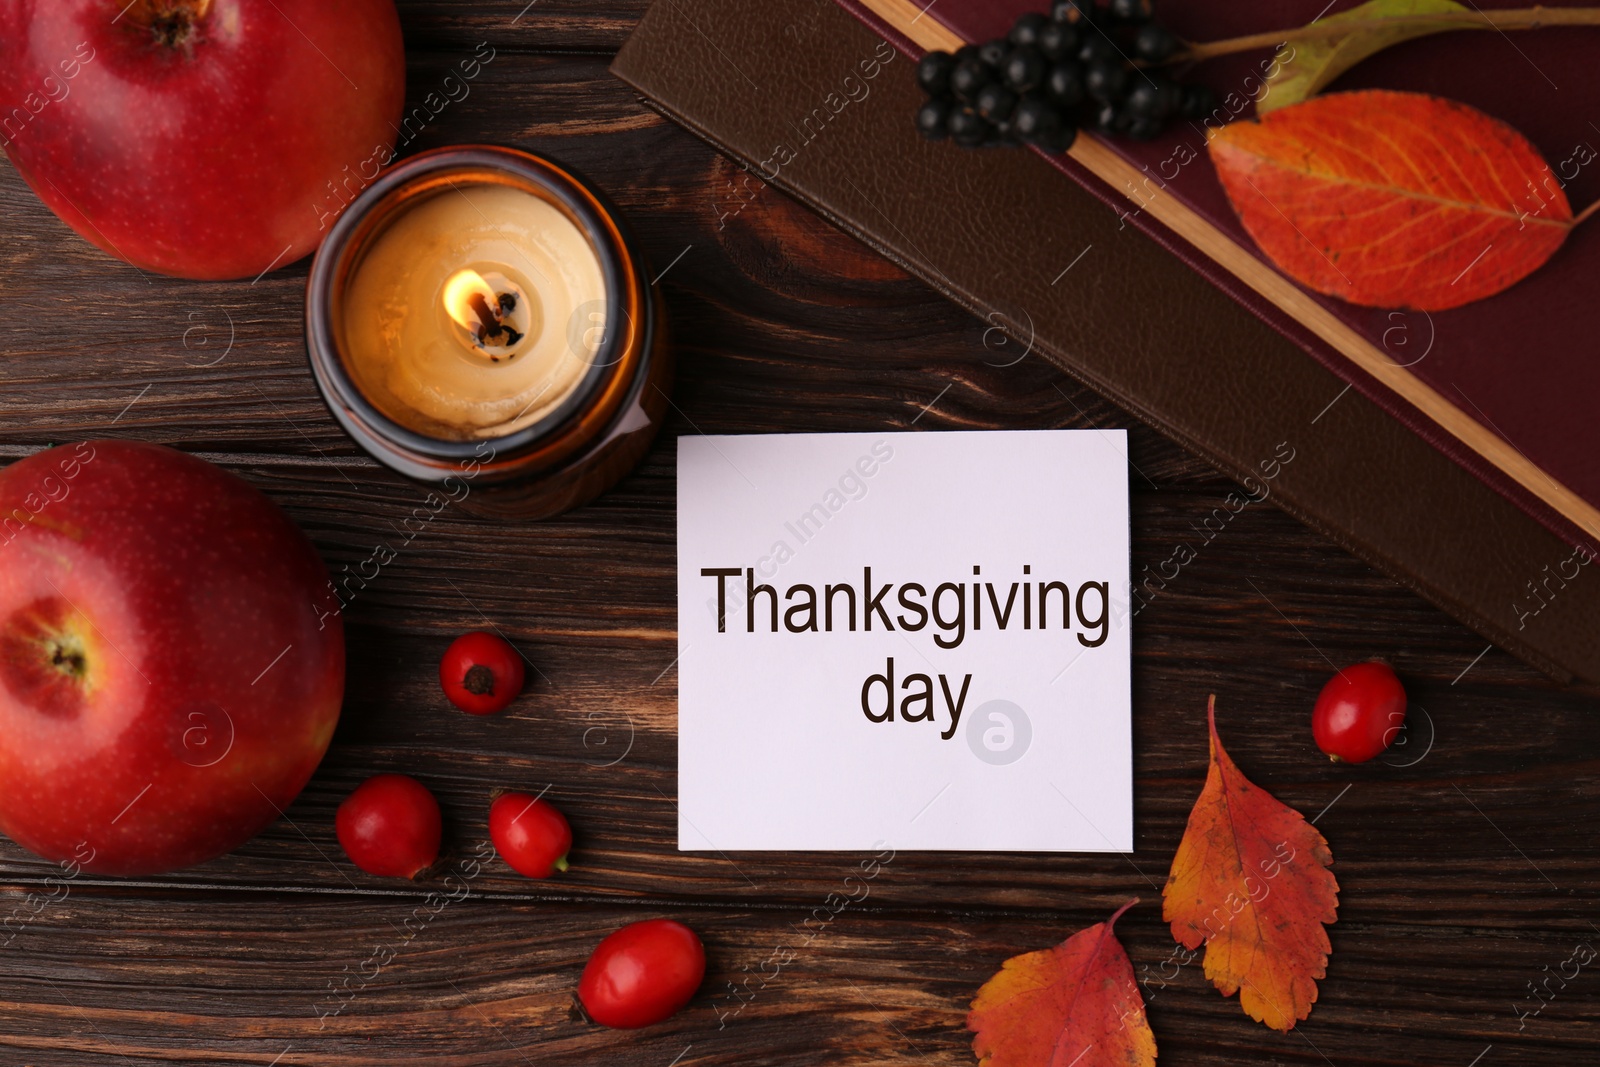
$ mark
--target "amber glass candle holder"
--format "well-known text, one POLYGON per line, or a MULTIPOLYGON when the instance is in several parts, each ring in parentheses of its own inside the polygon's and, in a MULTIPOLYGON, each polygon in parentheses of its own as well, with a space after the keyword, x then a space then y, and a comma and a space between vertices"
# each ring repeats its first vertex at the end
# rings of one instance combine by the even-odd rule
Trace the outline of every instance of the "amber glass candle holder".
POLYGON ((548 159, 504 147, 468 146, 429 151, 396 165, 358 196, 336 223, 315 257, 307 293, 307 349, 316 383, 333 416, 362 449, 384 465, 477 513, 528 519, 547 518, 587 502, 620 480, 643 458, 667 408, 672 368, 657 298, 632 238, 609 203, 586 180, 548 159), (422 332, 427 354, 408 363, 409 389, 428 395, 441 392, 426 380, 432 366, 496 384, 486 359, 498 367, 509 345, 537 327, 565 348, 562 385, 530 415, 469 426, 409 405, 385 384, 395 370, 363 363, 362 351, 394 344, 396 331, 422 332), (498 220, 483 204, 523 203, 517 193, 537 198, 534 208, 568 239, 552 260, 550 248, 504 270, 533 292, 521 292, 490 265, 430 261, 462 253, 440 251, 453 237, 451 226, 440 227, 439 242, 419 242, 413 255, 404 238, 426 219, 455 217, 484 235, 485 247, 511 248, 528 230, 515 219, 498 220), (350 304, 365 291, 356 284, 377 246, 385 262, 412 260, 426 276, 412 291, 426 291, 428 299, 350 304), (604 315, 594 312, 598 299, 567 310, 566 321, 548 321, 541 286, 526 277, 596 278, 603 289, 604 315), (433 307, 437 276, 465 273, 489 300, 474 294, 468 314, 433 307), (559 263, 592 254, 593 262, 559 263), (496 286, 514 292, 494 297, 496 286), (396 239, 406 256, 394 256, 396 239))

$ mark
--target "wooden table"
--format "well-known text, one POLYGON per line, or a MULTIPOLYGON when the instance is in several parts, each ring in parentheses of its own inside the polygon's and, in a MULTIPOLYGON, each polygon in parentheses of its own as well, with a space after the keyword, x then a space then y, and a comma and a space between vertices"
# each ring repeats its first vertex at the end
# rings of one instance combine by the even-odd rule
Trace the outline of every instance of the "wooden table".
MULTIPOLYGON (((33 916, 0 951, 0 1064, 57 1067, 169 1064, 375 1065, 973 1063, 963 1017, 972 994, 1007 956, 1051 945, 1140 895, 1118 930, 1142 976, 1163 1064, 1424 1064, 1448 1067, 1592 1063, 1600 1036, 1600 973, 1547 981, 1582 941, 1600 947, 1600 720, 1590 699, 1562 690, 1269 505, 1249 506, 1208 543, 1195 530, 1231 484, 1034 356, 1014 366, 986 347, 984 326, 769 188, 728 219, 738 169, 639 103, 605 68, 645 0, 402 0, 415 104, 483 40, 497 51, 466 99, 440 113, 412 147, 490 140, 552 154, 588 173, 622 206, 663 278, 681 368, 669 427, 638 471, 590 508, 529 528, 443 511, 348 607, 350 666, 345 712, 328 759, 286 818, 231 857, 142 882, 82 877, 35 914, 51 866, 0 844, 0 910, 33 916), (800 931, 861 858, 853 855, 679 854, 675 848, 674 440, 681 433, 1129 426, 1135 572, 1187 541, 1199 555, 1137 619, 1134 642, 1136 850, 1131 856, 898 854, 871 884, 870 897, 800 931), (1254 1025, 1192 965, 1173 968, 1158 893, 1206 768, 1204 706, 1213 691, 1231 754, 1254 780, 1316 820, 1331 842, 1343 895, 1329 974, 1311 1018, 1287 1036, 1254 1025), (578 829, 573 870, 553 882, 529 882, 490 862, 459 901, 360 874, 341 856, 332 828, 334 806, 367 774, 409 771, 434 786, 445 809, 449 855, 465 860, 484 839, 487 797, 495 787, 548 788, 578 829), (691 923, 707 942, 711 972, 692 1006, 664 1025, 629 1035, 572 1019, 570 996, 589 949, 620 923, 663 914, 691 923), (1331 664, 1387 656, 1411 689, 1415 728, 1387 765, 1332 766, 1312 747, 1307 716, 1331 664), (433 665, 454 634, 494 624, 538 667, 531 693, 498 719, 467 719, 444 704, 433 665)), ((0 453, 9 458, 76 437, 125 436, 187 448, 242 474, 287 507, 337 572, 389 541, 423 493, 360 455, 329 418, 310 381, 300 336, 304 262, 249 283, 203 284, 144 277, 69 234, 7 168, 1 169, 0 453)))

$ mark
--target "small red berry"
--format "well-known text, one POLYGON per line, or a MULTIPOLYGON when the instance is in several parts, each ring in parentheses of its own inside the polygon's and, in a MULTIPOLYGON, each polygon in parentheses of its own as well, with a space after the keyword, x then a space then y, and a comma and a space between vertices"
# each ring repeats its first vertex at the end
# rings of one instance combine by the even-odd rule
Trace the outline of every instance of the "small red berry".
POLYGON ((705 952, 699 937, 689 928, 671 920, 657 919, 629 924, 606 937, 595 950, 585 968, 578 989, 578 999, 591 1019, 610 1028, 630 1029, 651 1025, 667 1018, 686 1005, 704 979, 705 952))
POLYGON ((382 876, 412 878, 435 863, 440 847, 442 823, 439 805, 429 790, 414 779, 400 774, 381 774, 365 780, 340 806, 336 815, 336 835, 347 856, 364 872, 382 876))
POLYGON ((1399 679, 1387 664, 1374 661, 1361 663, 1340 670, 1322 689, 1313 712, 1313 732, 1318 747, 1333 760, 1354 763, 1364 762, 1383 752, 1392 742, 1405 722, 1407 698, 1399 679))
POLYGON ((522 658, 510 644, 498 635, 482 631, 475 631, 458 637, 447 649, 440 662, 440 680, 444 693, 456 707, 471 714, 486 715, 501 711, 523 691, 525 670, 522 658))
POLYGON ((518 873, 531 878, 547 878, 556 872, 568 870, 567 856, 572 846, 572 834, 566 818, 552 805, 532 795, 524 793, 506 793, 494 800, 489 813, 489 833, 497 853, 518 873))

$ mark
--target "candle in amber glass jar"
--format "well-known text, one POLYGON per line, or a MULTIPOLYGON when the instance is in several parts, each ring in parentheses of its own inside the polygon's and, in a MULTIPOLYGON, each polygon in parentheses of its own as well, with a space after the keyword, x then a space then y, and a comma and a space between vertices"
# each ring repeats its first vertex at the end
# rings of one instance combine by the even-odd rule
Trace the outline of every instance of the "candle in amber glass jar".
POLYGON ((542 517, 586 501, 625 474, 647 447, 666 405, 667 355, 650 286, 631 242, 610 207, 581 179, 548 160, 507 149, 473 148, 429 152, 396 167, 351 205, 319 252, 308 291, 308 349, 318 383, 336 418, 369 453, 400 472, 423 481, 471 487, 474 507, 525 517, 542 517))

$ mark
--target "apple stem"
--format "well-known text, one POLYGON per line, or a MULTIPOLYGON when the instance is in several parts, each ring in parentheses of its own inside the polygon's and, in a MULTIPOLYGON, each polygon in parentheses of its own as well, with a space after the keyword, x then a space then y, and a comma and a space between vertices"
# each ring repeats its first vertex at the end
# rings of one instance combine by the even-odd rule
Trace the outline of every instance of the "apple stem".
POLYGON ((53 666, 64 669, 63 672, 76 677, 82 676, 85 669, 85 657, 83 651, 78 648, 73 648, 63 643, 56 642, 51 644, 51 662, 53 666))
POLYGON ((148 28, 159 45, 172 48, 179 48, 189 45, 199 25, 209 13, 212 0, 135 0, 118 18, 126 16, 134 23, 148 28))
POLYGON ((557 872, 566 872, 569 868, 569 863, 566 856, 563 856, 554 862, 554 867, 557 872))

